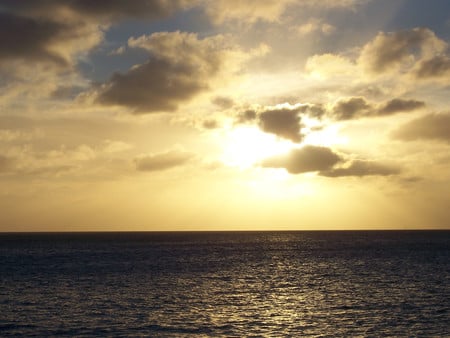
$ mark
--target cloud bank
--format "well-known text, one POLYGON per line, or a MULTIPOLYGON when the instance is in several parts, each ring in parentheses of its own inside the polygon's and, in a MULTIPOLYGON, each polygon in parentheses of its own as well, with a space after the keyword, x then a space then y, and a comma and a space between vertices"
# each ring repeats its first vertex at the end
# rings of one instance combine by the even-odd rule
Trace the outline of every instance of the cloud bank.
POLYGON ((450 142, 450 113, 440 113, 436 114, 429 114, 414 120, 402 126, 394 132, 393 136, 394 138, 406 141, 421 140, 432 140, 450 142))

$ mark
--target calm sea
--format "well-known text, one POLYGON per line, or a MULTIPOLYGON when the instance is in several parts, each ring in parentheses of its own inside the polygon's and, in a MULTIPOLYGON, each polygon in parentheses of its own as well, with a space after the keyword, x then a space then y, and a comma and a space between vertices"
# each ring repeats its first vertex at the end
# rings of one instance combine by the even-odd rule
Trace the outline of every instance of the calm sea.
POLYGON ((225 337, 266 336, 270 337, 301 336, 347 337, 352 336, 441 337, 450 335, 450 231, 378 231, 340 232, 226 232, 194 233, 99 233, 51 234, 0 234, 0 336, 40 337, 55 336, 121 336, 180 337, 203 336, 225 337))

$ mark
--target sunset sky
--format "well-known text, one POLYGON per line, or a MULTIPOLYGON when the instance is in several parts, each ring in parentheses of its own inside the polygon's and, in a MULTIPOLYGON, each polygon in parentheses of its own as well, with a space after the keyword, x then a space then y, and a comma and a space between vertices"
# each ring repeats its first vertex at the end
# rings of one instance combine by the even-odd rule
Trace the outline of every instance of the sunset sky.
POLYGON ((450 1, 446 0, 134 0, 0 0, 0 231, 199 230, 450 229, 450 1))

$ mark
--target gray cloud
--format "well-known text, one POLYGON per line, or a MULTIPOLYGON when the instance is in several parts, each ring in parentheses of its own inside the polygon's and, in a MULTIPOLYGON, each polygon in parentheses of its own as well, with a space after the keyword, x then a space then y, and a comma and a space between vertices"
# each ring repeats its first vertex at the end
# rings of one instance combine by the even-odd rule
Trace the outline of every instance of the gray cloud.
POLYGON ((446 48, 446 43, 438 38, 432 31, 426 28, 416 28, 409 30, 405 30, 392 33, 388 33, 380 32, 373 41, 365 45, 361 53, 359 61, 367 70, 376 73, 380 73, 391 70, 404 62, 407 62, 418 57, 421 58, 426 57, 429 53, 433 54, 441 52, 446 48))
POLYGON ((62 40, 70 37, 73 27, 44 19, 38 19, 20 16, 13 14, 0 12, 0 45, 3 46, 0 50, 0 60, 10 60, 23 59, 52 62, 58 65, 67 66, 69 61, 61 54, 51 49, 58 40, 62 40))
POLYGON ((367 102, 365 98, 361 97, 352 97, 352 98, 341 100, 334 105, 329 113, 331 117, 339 121, 355 119, 365 117, 373 117, 391 115, 398 113, 413 111, 425 107, 425 102, 411 99, 395 98, 381 104, 377 105, 367 102))
POLYGON ((393 133, 393 137, 397 139, 408 141, 423 139, 436 140, 450 142, 450 113, 441 113, 439 114, 429 114, 423 117, 414 120, 402 126, 393 133))
POLYGON ((338 101, 334 106, 331 113, 332 117, 338 120, 348 120, 356 118, 362 116, 366 115, 370 115, 373 108, 363 97, 353 97, 348 99, 338 101))
POLYGON ((439 55, 430 59, 424 60, 419 63, 416 71, 415 72, 415 76, 420 79, 439 78, 448 78, 450 75, 450 57, 443 55, 439 55))
POLYGON ((263 112, 259 114, 259 126, 263 131, 277 135, 277 136, 291 140, 295 142, 299 142, 303 139, 300 133, 301 125, 301 121, 298 109, 291 110, 287 109, 278 109, 274 110, 268 110, 263 112))
POLYGON ((320 175, 330 177, 340 177, 355 176, 359 177, 368 176, 386 176, 395 175, 400 173, 400 169, 396 167, 380 163, 374 161, 358 160, 354 160, 348 167, 336 168, 320 172, 320 175))
POLYGON ((256 120, 258 116, 257 112, 255 110, 249 109, 238 114, 237 118, 237 122, 239 123, 243 123, 252 122, 256 120))
POLYGON ((150 60, 146 63, 132 68, 125 74, 119 73, 115 73, 110 79, 102 88, 96 102, 108 105, 118 105, 132 107, 136 113, 145 113, 167 111, 174 111, 178 108, 178 104, 182 102, 190 99, 200 92, 208 87, 206 79, 198 75, 198 69, 192 65, 175 65, 163 60, 150 60))
POLYGON ((382 105, 377 111, 377 115, 389 115, 400 112, 404 112, 413 111, 425 107, 425 103, 423 101, 419 101, 410 99, 409 100, 405 99, 397 98, 389 101, 382 105))
POLYGON ((145 155, 135 158, 134 162, 137 170, 142 171, 158 171, 170 169, 175 167, 184 165, 196 156, 192 153, 188 152, 179 150, 171 150, 165 152, 145 155))
POLYGON ((306 112, 307 108, 306 106, 299 106, 301 107, 287 108, 272 108, 270 107, 261 112, 251 109, 246 110, 238 114, 236 118, 238 123, 257 123, 260 129, 264 131, 292 141, 295 142, 299 142, 303 139, 303 135, 301 133, 301 114, 306 112))
POLYGON ((136 0, 132 1, 120 0, 47 0, 43 1, 29 0, 3 0, 0 4, 0 43, 2 47, 0 51, 0 60, 17 60, 39 62, 61 67, 73 66, 76 62, 74 56, 89 50, 98 44, 103 39, 103 30, 116 20, 130 17, 153 19, 166 17, 176 10, 184 8, 193 1, 185 0, 136 0))
POLYGON ((135 0, 131 1, 125 0, 50 0, 41 1, 31 0, 3 0, 0 6, 0 8, 29 14, 30 13, 44 14, 51 11, 65 10, 85 16, 118 18, 119 17, 136 17, 157 18, 167 16, 175 10, 188 4, 193 1, 183 0, 173 0, 169 1, 163 0, 135 0))
POLYGON ((275 156, 264 160, 261 165, 267 168, 283 168, 292 174, 298 174, 310 172, 317 172, 319 176, 332 177, 344 177, 355 176, 359 177, 368 176, 389 176, 398 174, 401 172, 399 168, 394 166, 381 163, 375 161, 361 160, 346 160, 344 156, 336 153, 329 148, 317 146, 306 146, 299 149, 295 149, 285 155, 275 156))
POLYGON ((319 119, 323 117, 326 113, 326 110, 323 105, 319 104, 304 104, 298 108, 298 111, 302 114, 306 115, 313 118, 317 118, 319 119))
POLYGON ((96 102, 108 105, 117 105, 129 107, 138 113, 171 112, 176 111, 180 103, 188 101, 201 92, 208 89, 211 81, 220 73, 226 62, 233 58, 232 52, 233 48, 228 46, 223 36, 218 36, 202 39, 198 39, 197 35, 177 31, 155 33, 149 36, 143 36, 137 39, 130 39, 129 43, 130 47, 146 49, 150 54, 150 58, 146 63, 134 66, 126 73, 115 73, 97 92, 96 102))
POLYGON ((274 168, 285 168, 290 174, 297 174, 309 172, 321 172, 330 170, 335 165, 343 160, 340 156, 328 148, 316 146, 306 146, 299 149, 295 149, 286 155, 276 156, 264 160, 261 164, 263 167, 274 168))

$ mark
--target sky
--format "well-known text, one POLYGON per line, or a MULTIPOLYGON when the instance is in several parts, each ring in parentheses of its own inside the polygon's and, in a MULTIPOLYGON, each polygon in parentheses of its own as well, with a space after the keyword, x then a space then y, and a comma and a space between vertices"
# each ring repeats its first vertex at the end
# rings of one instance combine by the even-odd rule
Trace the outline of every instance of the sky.
POLYGON ((0 0, 0 231, 136 231, 207 230, 329 230, 352 229, 450 229, 450 4, 449 0, 145 0, 0 0))

